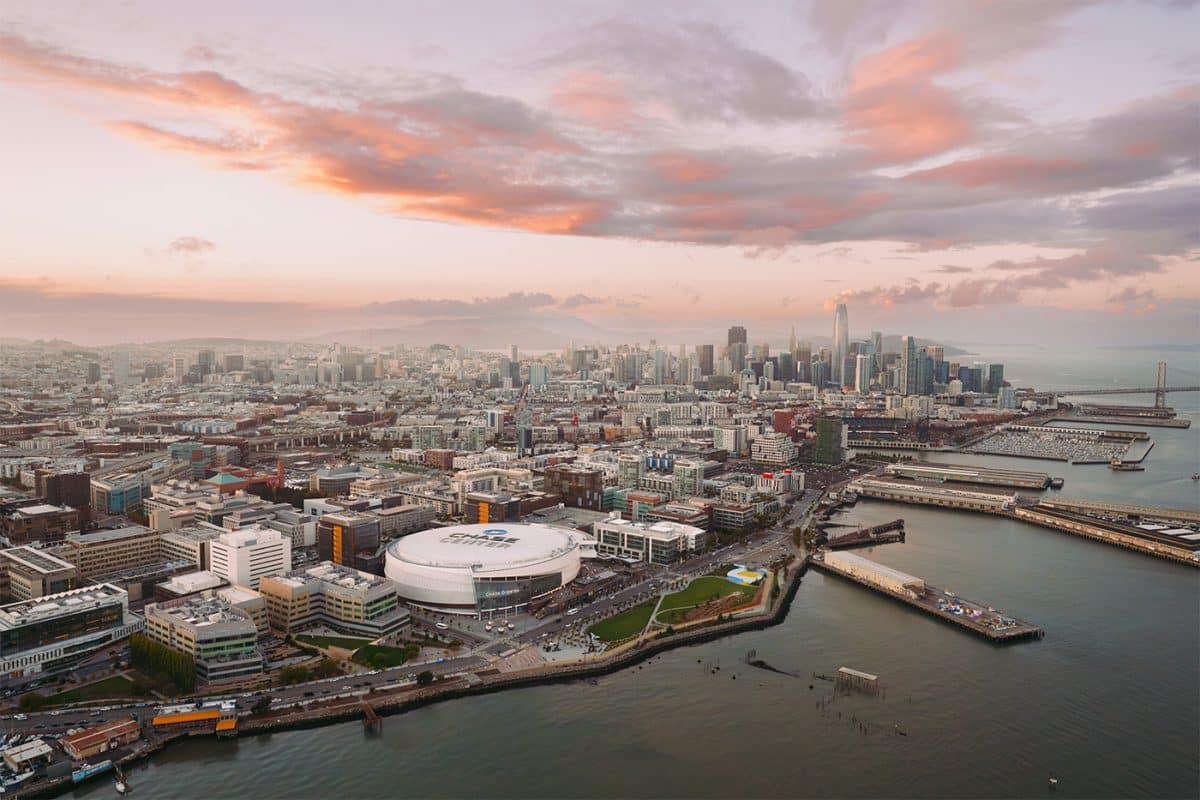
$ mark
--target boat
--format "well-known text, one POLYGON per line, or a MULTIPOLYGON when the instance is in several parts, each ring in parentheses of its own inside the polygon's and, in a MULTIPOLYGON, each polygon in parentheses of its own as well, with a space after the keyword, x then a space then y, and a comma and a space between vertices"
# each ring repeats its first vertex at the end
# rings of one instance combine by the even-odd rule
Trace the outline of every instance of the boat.
POLYGON ((115 772, 114 787, 118 793, 123 795, 129 793, 132 789, 128 782, 124 773, 119 764, 114 764, 113 767, 115 772))
POLYGON ((1125 462, 1118 458, 1115 458, 1109 461, 1109 468, 1114 471, 1144 471, 1145 468, 1140 464, 1125 462))
POLYGON ((1200 472, 1196 472, 1191 476, 1192 480, 1196 481, 1200 481, 1200 472))

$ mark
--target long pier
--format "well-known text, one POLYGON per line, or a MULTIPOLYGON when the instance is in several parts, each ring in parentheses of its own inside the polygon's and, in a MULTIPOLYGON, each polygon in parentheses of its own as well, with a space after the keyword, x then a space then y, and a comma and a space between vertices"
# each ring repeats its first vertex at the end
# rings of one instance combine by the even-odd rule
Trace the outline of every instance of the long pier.
POLYGON ((1078 511, 1112 513, 1134 518, 1175 523, 1200 523, 1200 511, 1196 510, 1166 508, 1091 500, 1080 500, 1065 498, 1055 498, 1040 501, 1040 504, 1052 508, 1061 508, 1078 511))
MULTIPOLYGON (((866 570, 848 568, 822 554, 812 559, 811 564, 814 568, 852 581, 904 604, 996 643, 1005 643, 1044 637, 1044 630, 1040 627, 1004 614, 984 605, 959 597, 953 593, 926 583, 921 579, 903 575, 868 560, 854 557, 866 570), (891 576, 893 582, 908 579, 903 586, 893 589, 869 577, 871 567, 891 576)), ((846 554, 838 554, 843 560, 846 554)))
POLYGON ((1140 522, 1151 521, 1180 526, 1200 526, 1200 511, 1158 508, 1137 505, 1059 498, 1035 501, 1026 496, 951 489, 941 486, 872 478, 861 478, 848 485, 862 497, 1005 516, 1182 564, 1200 568, 1200 538, 1187 538, 1195 535, 1187 528, 1166 532, 1138 526, 1140 522), (1130 519, 1130 525, 1104 518, 1100 515, 1122 516, 1130 519))
POLYGON ((1192 420, 1185 418, 1147 417, 1138 416, 1122 415, 1081 414, 1076 416, 1060 416, 1050 422, 1057 421, 1084 423, 1090 423, 1110 425, 1136 425, 1148 427, 1183 429, 1189 429, 1192 420))

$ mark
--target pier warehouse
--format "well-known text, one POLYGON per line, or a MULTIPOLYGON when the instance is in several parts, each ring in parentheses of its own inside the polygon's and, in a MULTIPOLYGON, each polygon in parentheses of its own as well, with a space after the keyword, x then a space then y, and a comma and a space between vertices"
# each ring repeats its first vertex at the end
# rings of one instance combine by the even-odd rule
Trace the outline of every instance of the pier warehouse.
POLYGON ((924 580, 853 554, 845 552, 832 551, 824 554, 825 563, 852 576, 876 585, 898 594, 914 598, 923 594, 925 590, 924 580))

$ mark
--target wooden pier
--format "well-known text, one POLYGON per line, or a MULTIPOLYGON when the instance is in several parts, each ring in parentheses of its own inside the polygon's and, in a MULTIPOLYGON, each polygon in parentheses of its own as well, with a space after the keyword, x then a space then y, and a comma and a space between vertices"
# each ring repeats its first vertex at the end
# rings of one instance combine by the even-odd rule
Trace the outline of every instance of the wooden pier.
POLYGON ((861 529, 836 537, 828 539, 827 546, 832 550, 847 549, 905 541, 904 519, 899 519, 865 529, 861 529))
POLYGON ((361 704, 363 712, 363 722, 364 728, 378 730, 382 728, 382 719, 370 704, 364 700, 361 704))

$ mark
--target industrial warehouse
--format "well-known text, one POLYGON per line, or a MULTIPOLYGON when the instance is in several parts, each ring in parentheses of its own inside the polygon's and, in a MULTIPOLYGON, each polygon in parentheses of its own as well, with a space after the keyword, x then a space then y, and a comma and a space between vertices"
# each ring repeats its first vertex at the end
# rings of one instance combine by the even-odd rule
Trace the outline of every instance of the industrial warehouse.
POLYGON ((397 584, 399 595, 414 604, 436 610, 485 618, 521 611, 534 599, 551 593, 575 579, 580 571, 582 559, 596 557, 595 542, 591 537, 573 530, 538 524, 506 524, 500 526, 484 524, 462 525, 430 530, 408 536, 394 542, 387 549, 385 575, 397 584))

